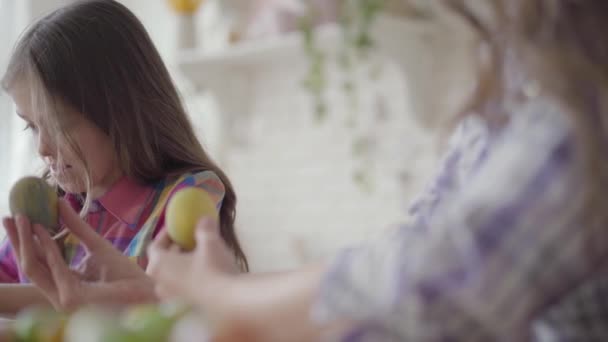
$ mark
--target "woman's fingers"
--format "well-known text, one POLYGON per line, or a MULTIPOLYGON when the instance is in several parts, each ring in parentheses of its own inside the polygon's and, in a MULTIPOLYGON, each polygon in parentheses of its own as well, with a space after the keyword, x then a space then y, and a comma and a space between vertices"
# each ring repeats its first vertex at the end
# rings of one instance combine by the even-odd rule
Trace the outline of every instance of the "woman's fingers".
POLYGON ((156 277, 160 269, 164 263, 163 258, 166 253, 164 249, 158 247, 156 243, 153 243, 148 246, 147 252, 148 258, 148 265, 146 269, 146 273, 151 276, 156 277))
POLYGON ((195 231, 197 242, 201 240, 211 239, 219 238, 219 225, 217 221, 213 219, 207 217, 201 219, 198 223, 195 231))
POLYGON ((240 270, 235 256, 227 246, 225 242, 220 236, 218 222, 212 219, 204 218, 198 224, 195 233, 197 244, 196 252, 194 256, 198 263, 205 263, 210 271, 228 274, 238 274, 240 270))
POLYGON ((157 283, 155 286, 154 291, 155 289, 155 294, 162 300, 170 300, 175 298, 174 291, 171 291, 165 284, 157 283))
POLYGON ((165 226, 160 232, 154 240, 152 244, 158 248, 161 249, 168 249, 173 243, 170 237, 166 228, 165 226))
POLYGON ((183 281, 184 277, 180 273, 187 270, 187 266, 179 252, 169 252, 155 248, 154 246, 151 246, 149 250, 150 259, 151 261, 148 266, 147 273, 156 280, 161 283, 172 283, 179 279, 183 281))
MULTIPOLYGON (((162 270, 158 272, 152 277, 155 281, 155 292, 158 297, 165 300, 187 295, 187 294, 182 291, 183 290, 182 286, 188 282, 183 279, 180 281, 178 281, 177 273, 168 271, 162 270)), ((166 268, 169 265, 165 265, 166 268)))
POLYGON ((147 274, 156 277, 157 274, 162 266, 166 262, 165 258, 168 253, 174 245, 168 235, 166 229, 163 229, 148 247, 147 251, 148 259, 148 265, 146 271, 147 274))

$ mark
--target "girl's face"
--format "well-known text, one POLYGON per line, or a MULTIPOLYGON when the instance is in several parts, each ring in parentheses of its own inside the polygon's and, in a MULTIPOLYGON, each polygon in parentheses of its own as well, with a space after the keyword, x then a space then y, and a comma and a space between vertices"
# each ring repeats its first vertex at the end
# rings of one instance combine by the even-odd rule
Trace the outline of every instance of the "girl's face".
POLYGON ((16 106, 17 113, 26 123, 26 128, 36 140, 38 153, 50 170, 51 176, 63 190, 69 193, 81 193, 86 192, 86 174, 85 161, 90 171, 91 179, 91 193, 92 199, 101 196, 122 175, 110 137, 77 111, 67 108, 65 113, 60 113, 67 118, 62 126, 62 130, 72 138, 75 145, 79 147, 84 162, 77 155, 65 139, 63 134, 56 132, 55 125, 49 126, 49 120, 54 120, 54 118, 43 117, 49 114, 36 112, 32 105, 32 88, 25 82, 18 82, 8 91, 16 106))

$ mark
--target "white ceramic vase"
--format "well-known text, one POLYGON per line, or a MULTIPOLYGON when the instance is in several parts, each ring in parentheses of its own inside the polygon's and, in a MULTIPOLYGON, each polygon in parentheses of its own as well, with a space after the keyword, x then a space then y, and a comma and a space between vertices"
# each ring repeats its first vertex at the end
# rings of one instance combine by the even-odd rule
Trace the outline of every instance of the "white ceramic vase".
POLYGON ((195 16, 196 15, 187 13, 179 13, 177 19, 177 48, 180 50, 188 50, 193 49, 197 47, 197 37, 196 30, 197 32, 195 16))
POLYGON ((252 0, 217 0, 222 20, 228 25, 228 38, 229 42, 234 43, 239 41, 244 37, 251 18, 258 1, 252 0))

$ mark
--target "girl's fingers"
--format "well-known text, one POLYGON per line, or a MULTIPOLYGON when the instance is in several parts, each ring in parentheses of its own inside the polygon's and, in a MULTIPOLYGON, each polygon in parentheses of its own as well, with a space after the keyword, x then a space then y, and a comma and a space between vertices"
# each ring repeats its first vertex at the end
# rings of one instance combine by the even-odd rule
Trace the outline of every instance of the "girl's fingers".
POLYGON ((12 218, 4 218, 3 221, 3 225, 5 228, 8 237, 14 252, 16 258, 20 257, 20 253, 19 246, 20 244, 17 231, 15 220, 12 218))
POLYGON ((37 241, 31 225, 28 219, 22 215, 17 215, 16 220, 16 231, 19 242, 19 252, 17 256, 19 260, 19 266, 25 275, 34 283, 38 286, 51 301, 55 303, 56 298, 54 295, 57 289, 54 283, 45 259, 40 257, 41 251, 41 247, 39 241, 37 241))
POLYGON ((40 242, 41 246, 45 253, 45 257, 54 281, 58 288, 65 288, 70 284, 66 281, 73 279, 73 273, 66 264, 57 245, 46 230, 41 225, 34 225, 34 231, 40 242))
POLYGON ((107 247, 109 243, 102 237, 95 232, 74 210, 65 200, 61 200, 58 202, 59 214, 63 222, 66 229, 76 236, 79 240, 90 252, 107 247))

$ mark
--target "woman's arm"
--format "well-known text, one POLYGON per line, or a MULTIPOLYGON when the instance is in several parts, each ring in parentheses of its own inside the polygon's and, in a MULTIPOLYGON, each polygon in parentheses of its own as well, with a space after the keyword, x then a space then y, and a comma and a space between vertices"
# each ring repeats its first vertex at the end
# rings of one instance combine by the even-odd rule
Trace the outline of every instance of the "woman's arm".
POLYGON ((44 295, 33 285, 29 284, 0 284, 0 316, 10 317, 14 315, 24 308, 30 306, 51 306, 51 305, 44 295))
POLYGON ((176 297, 185 299, 202 309, 215 342, 258 341, 270 342, 275 341, 317 341, 322 333, 335 327, 317 325, 311 316, 311 309, 316 298, 321 277, 326 268, 324 264, 310 266, 291 272, 256 274, 241 274, 236 268, 233 255, 219 235, 217 223, 211 220, 204 220, 200 222, 196 234, 197 248, 191 253, 182 253, 175 251, 165 231, 161 234, 149 249, 150 261, 147 272, 157 280, 157 291, 163 298, 172 299, 176 297))
POLYGON ((309 341, 318 341, 325 330, 331 330, 334 326, 322 326, 315 323, 311 316, 311 311, 325 267, 321 265, 315 265, 291 272, 262 274, 249 274, 237 276, 237 281, 231 280, 227 282, 221 295, 206 295, 206 291, 199 291, 198 301, 203 308, 217 307, 222 308, 223 312, 214 314, 214 318, 218 323, 214 332, 218 341, 226 342, 239 341, 309 341))

